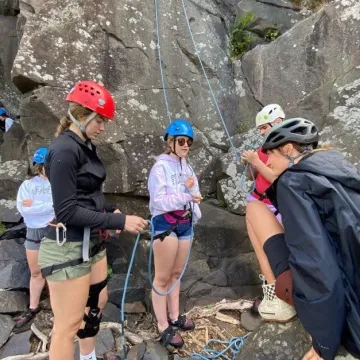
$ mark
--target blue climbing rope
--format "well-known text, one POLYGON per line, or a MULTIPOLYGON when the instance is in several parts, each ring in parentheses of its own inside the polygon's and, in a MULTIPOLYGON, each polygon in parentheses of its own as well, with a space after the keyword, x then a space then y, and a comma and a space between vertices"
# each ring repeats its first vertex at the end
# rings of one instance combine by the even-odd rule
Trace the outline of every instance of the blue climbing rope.
POLYGON ((159 22, 158 11, 158 4, 157 0, 154 0, 155 12, 156 27, 157 41, 157 45, 159 61, 159 65, 161 77, 163 92, 167 115, 168 117, 169 123, 171 123, 171 115, 168 102, 166 90, 165 77, 163 71, 163 67, 161 51, 160 38, 159 22))
MULTIPOLYGON (((223 127, 230 143, 231 147, 237 163, 240 163, 240 157, 236 149, 232 140, 224 119, 218 103, 214 92, 200 56, 200 51, 199 53, 198 47, 195 41, 194 36, 192 31, 184 0, 181 0, 185 18, 186 22, 193 45, 195 50, 195 54, 197 57, 201 66, 204 75, 208 85, 209 90, 220 119, 223 125, 223 127)), ((252 181, 254 182, 255 178, 254 176, 254 172, 251 165, 247 163, 243 172, 240 178, 240 190, 246 194, 249 194, 253 192, 255 188, 255 183, 252 184, 249 189, 246 190, 245 183, 248 179, 246 178, 249 170, 252 181)))
POLYGON ((245 167, 240 177, 239 183, 239 187, 242 192, 248 195, 254 192, 255 188, 256 188, 255 183, 255 176, 253 168, 250 163, 246 163, 245 167), (252 181, 251 186, 247 187, 246 184, 247 180, 252 181), (250 173, 250 179, 248 179, 248 173, 250 173))
POLYGON ((188 27, 190 36, 192 40, 195 51, 195 55, 196 55, 199 61, 201 67, 209 88, 212 98, 220 119, 229 141, 231 145, 232 150, 237 161, 238 162, 240 162, 240 158, 236 150, 225 122, 214 92, 213 90, 206 71, 203 65, 197 45, 194 38, 187 12, 184 0, 181 0, 187 26, 188 27))
POLYGON ((191 359, 201 359, 205 360, 216 359, 235 360, 241 349, 244 343, 244 341, 248 335, 241 337, 234 337, 229 340, 231 341, 222 341, 211 339, 207 342, 204 349, 199 353, 191 353, 191 359), (221 351, 214 350, 209 346, 219 344, 223 346, 226 345, 226 347, 221 351), (232 353, 231 357, 228 356, 227 353, 232 353))
MULTIPOLYGON (((209 88, 210 93, 216 108, 218 114, 230 144, 233 153, 238 164, 240 161, 240 157, 236 149, 232 140, 224 119, 218 103, 202 61, 200 55, 197 45, 195 41, 189 20, 184 0, 181 0, 188 29, 192 40, 196 55, 198 59, 209 88)), ((170 124, 171 122, 171 117, 166 89, 165 78, 163 68, 163 64, 162 60, 160 39, 159 20, 158 1, 154 0, 156 25, 157 47, 159 60, 159 64, 164 100, 167 114, 170 124)), ((248 171, 249 171, 254 182, 254 173, 252 167, 246 164, 245 168, 240 178, 240 190, 246 194, 249 194, 253 192, 255 188, 254 183, 248 190, 245 185, 247 178, 248 171)), ((155 293, 157 291, 154 289, 155 293)))
POLYGON ((127 360, 127 350, 126 346, 125 327, 125 299, 129 281, 130 276, 137 248, 140 240, 141 235, 140 231, 136 238, 131 257, 124 285, 120 312, 120 320, 122 331, 121 337, 123 348, 124 359, 122 360, 127 360))

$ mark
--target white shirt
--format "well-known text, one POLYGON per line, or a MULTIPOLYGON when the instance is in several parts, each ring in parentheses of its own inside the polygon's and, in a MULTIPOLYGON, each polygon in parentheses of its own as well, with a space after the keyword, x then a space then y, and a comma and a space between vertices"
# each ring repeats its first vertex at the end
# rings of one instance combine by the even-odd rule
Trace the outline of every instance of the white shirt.
POLYGON ((48 222, 52 220, 55 216, 53 206, 51 187, 48 179, 44 179, 39 176, 35 176, 34 178, 24 181, 19 188, 17 196, 17 208, 23 217, 25 223, 28 228, 32 228, 34 229, 46 227, 48 222), (22 200, 33 199, 33 204, 29 207, 22 205, 22 200))
POLYGON ((5 121, 5 132, 7 132, 13 124, 14 122, 14 120, 10 118, 6 118, 5 121))

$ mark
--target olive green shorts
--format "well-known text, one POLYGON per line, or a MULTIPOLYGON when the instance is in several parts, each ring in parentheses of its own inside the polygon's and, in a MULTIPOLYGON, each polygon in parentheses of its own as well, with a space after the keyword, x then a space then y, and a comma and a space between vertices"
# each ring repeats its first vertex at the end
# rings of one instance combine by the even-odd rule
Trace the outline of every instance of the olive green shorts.
MULTIPOLYGON (((61 246, 59 246, 55 240, 49 239, 44 237, 41 242, 39 253, 38 263, 42 269, 46 267, 51 266, 54 264, 60 264, 65 262, 82 258, 82 242, 70 242, 68 241, 61 246)), ((101 260, 106 256, 106 248, 92 257, 88 261, 75 266, 71 266, 61 269, 56 270, 46 278, 49 281, 61 281, 78 278, 86 275, 91 272, 91 266, 101 260)), ((92 239, 90 241, 90 250, 97 244, 98 240, 92 239)))

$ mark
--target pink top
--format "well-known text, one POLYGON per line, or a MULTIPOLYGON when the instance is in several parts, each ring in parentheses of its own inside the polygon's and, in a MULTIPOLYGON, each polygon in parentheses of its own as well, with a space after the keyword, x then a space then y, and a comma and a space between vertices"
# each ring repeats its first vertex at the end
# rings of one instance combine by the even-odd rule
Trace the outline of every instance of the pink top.
MULTIPOLYGON (((260 195, 264 194, 271 184, 266 178, 259 173, 258 173, 255 180, 255 187, 257 191, 258 192, 253 192, 251 195, 257 199, 259 199, 260 195)), ((257 151, 260 160, 265 164, 267 163, 268 159, 268 155, 263 152, 261 146, 257 151)), ((271 205, 270 199, 266 198, 261 201, 265 203, 266 204, 271 205)))

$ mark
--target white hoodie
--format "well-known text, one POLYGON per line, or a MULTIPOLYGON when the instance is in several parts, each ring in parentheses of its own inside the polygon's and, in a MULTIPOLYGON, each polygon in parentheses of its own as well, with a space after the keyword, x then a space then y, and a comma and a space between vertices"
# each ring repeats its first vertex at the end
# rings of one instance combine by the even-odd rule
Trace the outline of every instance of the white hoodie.
POLYGON ((153 217, 164 213, 179 210, 183 210, 185 205, 186 209, 193 208, 193 220, 195 224, 201 217, 201 212, 198 204, 192 202, 192 197, 185 185, 185 181, 188 176, 193 177, 195 182, 191 192, 193 194, 198 194, 200 193, 197 179, 191 166, 182 158, 181 165, 179 160, 167 154, 163 154, 158 157, 156 162, 150 172, 148 182, 148 188, 150 196, 150 202, 149 206, 151 214, 153 217))
POLYGON ((55 216, 53 206, 51 187, 48 179, 44 179, 39 176, 35 176, 34 178, 24 181, 19 188, 17 196, 17 208, 23 217, 25 223, 28 228, 37 229, 46 227, 48 222, 52 220, 55 216), (22 205, 22 200, 33 199, 33 204, 29 207, 22 205))

